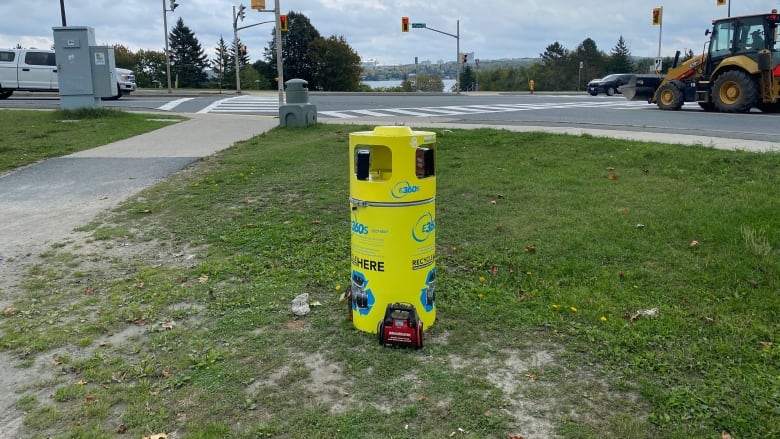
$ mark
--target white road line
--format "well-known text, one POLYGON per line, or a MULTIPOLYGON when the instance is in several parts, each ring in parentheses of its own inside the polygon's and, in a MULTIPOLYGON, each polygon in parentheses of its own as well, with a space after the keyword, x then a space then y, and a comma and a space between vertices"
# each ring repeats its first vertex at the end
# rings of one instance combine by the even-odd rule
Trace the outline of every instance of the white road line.
POLYGON ((158 106, 158 110, 165 111, 170 111, 174 108, 181 104, 190 100, 192 100, 195 98, 183 98, 181 99, 175 100, 167 103, 159 107, 158 106))
MULTIPOLYGON (((348 114, 342 111, 319 111, 318 114, 321 115, 328 116, 336 118, 340 118, 344 119, 349 118, 354 118, 359 117, 354 115, 348 114)), ((367 111, 365 110, 352 110, 355 111, 367 111)), ((382 114, 383 115, 380 115, 385 117, 390 115, 386 115, 382 114)))
POLYGON ((219 100, 218 100, 214 102, 208 106, 197 112, 199 113, 208 113, 212 111, 213 109, 226 102, 237 99, 236 97, 230 97, 232 98, 227 98, 219 100))

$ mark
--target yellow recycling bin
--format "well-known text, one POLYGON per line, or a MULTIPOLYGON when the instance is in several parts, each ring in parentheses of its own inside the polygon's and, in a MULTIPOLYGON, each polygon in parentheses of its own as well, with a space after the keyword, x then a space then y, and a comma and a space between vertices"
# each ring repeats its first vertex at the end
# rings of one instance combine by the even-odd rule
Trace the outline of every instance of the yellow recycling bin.
POLYGON ((405 126, 380 126, 371 131, 350 133, 351 272, 351 290, 353 323, 356 329, 375 334, 389 304, 406 303, 413 305, 424 329, 429 328, 435 321, 435 203, 436 183, 434 162, 437 136, 433 132, 415 131, 405 126))

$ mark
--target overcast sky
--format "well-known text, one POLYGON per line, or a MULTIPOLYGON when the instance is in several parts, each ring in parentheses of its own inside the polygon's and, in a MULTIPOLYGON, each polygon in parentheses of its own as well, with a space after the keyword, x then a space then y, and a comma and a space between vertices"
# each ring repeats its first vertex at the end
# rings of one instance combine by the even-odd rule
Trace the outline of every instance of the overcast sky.
MULTIPOLYGON (((280 0, 282 13, 292 11, 303 13, 323 36, 343 36, 351 47, 364 59, 375 59, 381 64, 412 64, 416 55, 422 61, 453 61, 456 57, 456 39, 427 29, 413 29, 408 33, 400 33, 401 16, 454 35, 460 20, 460 52, 474 52, 476 59, 491 60, 509 58, 537 57, 556 40, 572 51, 586 38, 593 38, 600 50, 609 53, 622 34, 633 56, 656 57, 658 49, 659 27, 651 25, 652 7, 663 7, 662 56, 673 56, 676 50, 691 49, 700 53, 705 40, 704 33, 713 18, 726 17, 729 8, 716 6, 716 0, 470 0, 280 0)), ((97 44, 122 44, 134 51, 142 49, 163 51, 164 45, 163 2, 168 7, 169 0, 64 0, 67 24, 71 26, 89 26, 94 28, 97 44)), ((52 28, 63 24, 58 0, 0 0, 0 48, 9 48, 19 44, 25 47, 50 48, 52 44, 52 28)), ((221 34, 228 42, 232 40, 232 7, 240 2, 220 0, 177 0, 178 6, 168 17, 169 30, 180 16, 194 33, 204 49, 211 56, 221 34)), ((239 37, 248 48, 251 61, 261 59, 270 38, 273 26, 270 22, 239 31, 239 37)), ((780 8, 780 0, 731 0, 731 16, 768 12, 773 8, 780 8)), ((248 8, 244 25, 273 20, 273 13, 262 13, 249 9, 252 0, 241 0, 248 8)), ((272 9, 274 0, 266 0, 267 6, 272 9)))

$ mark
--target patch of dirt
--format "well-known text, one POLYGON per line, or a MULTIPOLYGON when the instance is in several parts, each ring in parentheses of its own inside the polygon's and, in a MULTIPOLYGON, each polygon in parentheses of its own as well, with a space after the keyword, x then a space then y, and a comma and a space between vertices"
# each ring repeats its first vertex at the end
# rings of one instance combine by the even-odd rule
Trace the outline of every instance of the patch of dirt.
MULTIPOLYGON (((198 250, 189 248, 175 249, 161 245, 155 241, 131 242, 100 241, 93 239, 91 232, 72 232, 57 242, 52 236, 47 241, 55 244, 32 246, 29 253, 8 257, 0 257, 0 312, 11 306, 25 294, 23 282, 35 266, 52 266, 48 259, 53 254, 69 254, 78 264, 78 271, 85 274, 80 282, 88 283, 91 279, 91 272, 102 278, 118 277, 133 271, 127 263, 140 262, 154 266, 158 265, 188 267, 198 263, 198 250)), ((33 358, 33 365, 28 367, 29 358, 21 360, 5 352, 0 352, 0 364, 4 365, 0 370, 0 438, 21 438, 24 413, 16 408, 16 402, 22 395, 23 389, 50 379, 55 374, 49 362, 58 355, 63 354, 76 358, 84 358, 91 355, 95 347, 107 344, 118 345, 141 336, 148 331, 148 326, 130 325, 121 331, 95 340, 90 348, 68 351, 50 351, 33 358)), ((48 388, 40 392, 39 399, 47 399, 52 388, 48 388)), ((193 304, 181 304, 179 308, 193 308, 193 304)))

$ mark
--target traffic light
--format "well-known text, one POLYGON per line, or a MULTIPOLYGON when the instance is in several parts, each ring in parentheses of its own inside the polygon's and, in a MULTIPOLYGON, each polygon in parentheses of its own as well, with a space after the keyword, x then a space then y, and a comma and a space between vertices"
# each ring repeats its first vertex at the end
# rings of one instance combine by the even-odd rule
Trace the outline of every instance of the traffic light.
POLYGON ((716 6, 724 6, 728 4, 728 0, 717 0, 716 4, 718 5, 716 6))
POLYGON ((255 10, 265 10, 265 0, 251 0, 251 8, 255 10))
POLYGON ((240 45, 240 53, 241 57, 245 57, 247 54, 247 47, 244 45, 240 45))
POLYGON ((280 31, 284 32, 288 31, 288 21, 286 13, 279 16, 280 24, 280 31))
POLYGON ((242 3, 239 7, 237 15, 238 18, 242 21, 244 20, 246 15, 245 10, 246 8, 242 3))
POLYGON ((173 12, 178 5, 175 1, 176 0, 170 0, 170 11, 173 12))
POLYGON ((409 17, 402 17, 401 24, 401 28, 402 32, 409 32, 409 17))
POLYGON ((468 61, 468 54, 464 53, 462 54, 461 55, 461 62, 462 64, 466 64, 468 61))
POLYGON ((662 7, 657 7, 659 8, 653 8, 652 13, 652 25, 656 26, 657 25, 661 25, 662 21, 662 7))

